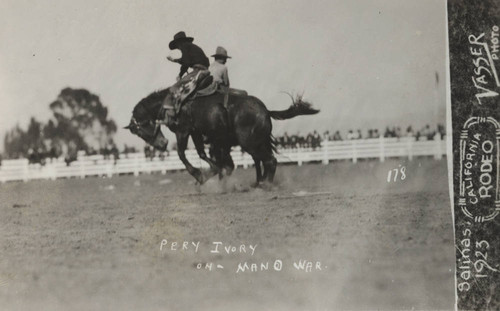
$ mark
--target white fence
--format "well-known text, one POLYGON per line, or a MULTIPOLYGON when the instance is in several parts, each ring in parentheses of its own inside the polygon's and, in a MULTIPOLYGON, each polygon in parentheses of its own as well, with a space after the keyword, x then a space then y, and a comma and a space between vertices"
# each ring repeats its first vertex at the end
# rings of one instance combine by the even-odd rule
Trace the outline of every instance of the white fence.
MULTIPOLYGON (((185 169, 176 152, 172 152, 162 160, 157 157, 150 159, 145 158, 144 153, 138 153, 123 155, 116 162, 112 159, 106 161, 102 155, 82 156, 68 166, 61 157, 43 166, 36 164, 29 164, 27 159, 3 160, 0 169, 0 182, 23 180, 67 178, 73 177, 84 178, 88 176, 111 176, 119 174, 133 174, 137 176, 141 173, 162 172, 185 169)), ((280 149, 276 156, 279 163, 296 163, 300 165, 305 162, 321 162, 326 165, 332 160, 349 159, 355 162, 359 159, 372 158, 377 158, 381 161, 393 157, 406 157, 410 159, 417 156, 432 156, 437 159, 446 154, 446 140, 417 141, 412 137, 407 138, 387 138, 345 141, 328 141, 322 142, 322 147, 318 148, 280 149)), ((236 166, 247 168, 253 165, 252 157, 236 148, 231 154, 236 166)), ((186 150, 187 159, 195 166, 202 167, 209 167, 204 161, 200 160, 195 150, 186 150)))

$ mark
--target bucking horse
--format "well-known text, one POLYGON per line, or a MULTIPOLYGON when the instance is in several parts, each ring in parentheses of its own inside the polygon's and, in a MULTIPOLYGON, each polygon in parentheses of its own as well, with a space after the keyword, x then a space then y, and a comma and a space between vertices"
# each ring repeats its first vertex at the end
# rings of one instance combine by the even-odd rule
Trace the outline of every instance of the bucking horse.
MULTIPOLYGON (((217 174, 221 175, 224 169, 229 176, 235 167, 230 155, 231 147, 239 145, 243 151, 251 155, 255 163, 257 180, 256 184, 266 181, 272 183, 276 171, 277 161, 274 155, 276 151, 274 139, 272 135, 272 124, 271 119, 280 120, 290 119, 300 115, 307 115, 316 114, 320 110, 313 109, 310 104, 302 100, 301 96, 292 99, 292 104, 288 109, 280 111, 271 111, 267 109, 263 102, 254 96, 230 94, 216 92, 211 95, 198 97, 194 94, 186 99, 177 113, 177 122, 167 126, 176 135, 178 156, 188 171, 201 185, 211 177, 217 174), (203 173, 200 169, 193 167, 186 157, 185 153, 190 135, 193 141, 199 157, 208 163, 211 169, 209 173, 203 173), (205 151, 205 143, 210 144, 210 158, 205 151)), ((132 117, 129 124, 126 128, 160 151, 165 151, 168 143, 156 122, 162 118, 161 113, 164 99, 168 96, 172 96, 172 89, 168 88, 153 93, 144 98, 134 107, 132 117)))

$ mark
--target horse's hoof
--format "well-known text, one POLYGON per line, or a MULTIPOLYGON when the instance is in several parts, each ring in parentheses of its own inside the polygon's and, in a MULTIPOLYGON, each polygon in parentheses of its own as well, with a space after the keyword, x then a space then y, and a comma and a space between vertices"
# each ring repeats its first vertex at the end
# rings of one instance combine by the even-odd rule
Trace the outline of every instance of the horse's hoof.
POLYGON ((193 175, 193 176, 200 185, 203 185, 206 180, 204 177, 204 175, 201 171, 197 170, 193 175))
POLYGON ((259 188, 265 191, 271 191, 275 189, 275 185, 273 183, 266 181, 259 183, 259 188))

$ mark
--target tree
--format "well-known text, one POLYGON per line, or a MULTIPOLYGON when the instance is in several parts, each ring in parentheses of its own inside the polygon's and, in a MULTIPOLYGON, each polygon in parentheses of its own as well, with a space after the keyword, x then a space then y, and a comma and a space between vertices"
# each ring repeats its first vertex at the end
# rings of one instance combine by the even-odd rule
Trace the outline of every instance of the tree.
POLYGON ((44 145, 42 129, 43 128, 43 124, 35 119, 34 117, 31 117, 29 125, 25 135, 24 145, 30 147, 28 148, 37 149, 45 149, 45 145, 44 145))
POLYGON ((27 154, 28 148, 23 142, 27 134, 22 130, 18 124, 16 126, 5 134, 4 141, 4 146, 5 154, 7 158, 17 158, 27 154))
POLYGON ((116 123, 112 119, 108 118, 108 109, 101 102, 98 96, 91 93, 85 89, 77 89, 65 88, 61 92, 56 100, 49 106, 53 114, 53 118, 49 121, 44 130, 46 136, 60 144, 68 146, 74 144, 78 150, 88 150, 89 146, 101 148, 110 142, 117 129, 116 123))
POLYGON ((10 158, 25 157, 29 149, 41 151, 59 155, 62 153, 76 155, 77 150, 88 150, 90 146, 101 149, 111 142, 113 136, 117 129, 116 123, 108 115, 108 110, 101 102, 98 96, 85 89, 76 89, 66 88, 61 91, 56 100, 49 105, 53 115, 45 125, 32 117, 26 132, 18 125, 6 133, 4 141, 4 148, 6 156, 10 158))

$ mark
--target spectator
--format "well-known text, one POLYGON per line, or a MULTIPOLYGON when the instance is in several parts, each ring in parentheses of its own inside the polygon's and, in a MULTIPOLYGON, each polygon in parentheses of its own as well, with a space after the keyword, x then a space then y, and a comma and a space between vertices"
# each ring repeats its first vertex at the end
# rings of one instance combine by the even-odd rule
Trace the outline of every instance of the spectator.
POLYGON ((362 139, 362 134, 360 129, 358 129, 357 132, 356 139, 362 139))
POLYGON ((321 140, 326 141, 331 140, 330 138, 330 134, 328 130, 323 133, 323 139, 321 140))
POLYGON ((422 136, 425 136, 427 140, 433 140, 435 132, 431 129, 429 124, 427 124, 422 131, 422 136))
POLYGON ((444 139, 445 135, 446 135, 446 131, 444 126, 442 124, 438 124, 437 128, 438 130, 439 135, 440 133, 440 138, 441 140, 444 139))
POLYGON ((288 132, 285 132, 283 138, 283 143, 285 147, 285 148, 289 148, 291 143, 291 140, 288 134, 286 133, 288 132))
POLYGON ((336 141, 341 141, 342 139, 342 138, 339 131, 336 131, 333 137, 333 140, 336 141))
POLYGON ((94 147, 91 146, 86 153, 86 154, 90 156, 98 154, 97 153, 97 152, 94 148, 94 147))
POLYGON ((164 161, 165 159, 165 152, 159 152, 159 157, 160 161, 164 161))
POLYGON ((296 135, 298 147, 301 148, 305 147, 306 143, 306 137, 305 137, 301 135, 299 134, 301 133, 297 133, 297 135, 296 135))
POLYGON ((144 150, 144 155, 146 159, 151 159, 151 149, 149 145, 145 145, 144 150))
POLYGON ((297 147, 298 142, 298 138, 297 135, 292 135, 290 139, 290 146, 292 149, 296 149, 297 147))
POLYGON ((347 135, 346 138, 347 140, 351 140, 355 139, 355 134, 354 136, 353 130, 349 130, 347 135))
POLYGON ((406 131, 406 135, 404 136, 409 137, 413 137, 414 135, 414 134, 413 130, 411 126, 408 126, 406 131))
POLYGON ((118 159, 119 161, 119 153, 118 149, 114 143, 113 141, 111 148, 110 149, 110 154, 113 155, 114 164, 116 165, 117 161, 118 159))
POLYGON ((428 138, 428 137, 430 133, 430 127, 431 126, 427 125, 423 127, 420 132, 421 136, 423 136, 427 138, 428 138))
POLYGON ((387 126, 385 130, 384 137, 387 138, 392 137, 392 133, 388 126, 387 126))
POLYGON ((319 147, 321 147, 321 137, 317 131, 315 129, 312 136, 313 136, 312 146, 313 150, 319 147))
POLYGON ((368 137, 366 138, 371 139, 375 137, 373 137, 374 135, 374 131, 371 129, 369 129, 368 132, 368 137))
POLYGON ((395 132, 395 137, 399 138, 403 136, 402 135, 401 129, 398 125, 398 127, 396 127, 395 132))

